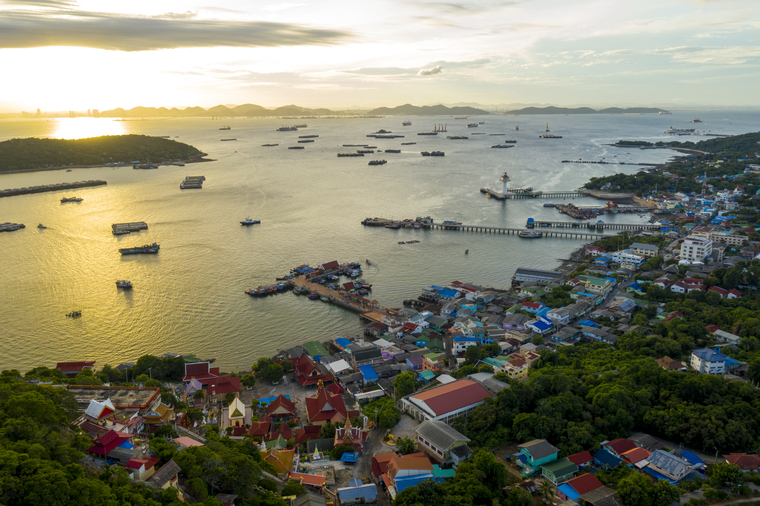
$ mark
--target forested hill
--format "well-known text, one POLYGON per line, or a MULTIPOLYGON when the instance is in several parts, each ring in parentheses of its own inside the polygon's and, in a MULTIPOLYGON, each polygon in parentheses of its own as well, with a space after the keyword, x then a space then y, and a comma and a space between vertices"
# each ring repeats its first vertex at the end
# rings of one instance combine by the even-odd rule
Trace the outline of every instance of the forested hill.
POLYGON ((170 160, 185 160, 202 155, 201 151, 192 146, 173 140, 142 135, 122 135, 120 136, 106 136, 72 140, 40 138, 12 139, 0 143, 0 172, 7 171, 24 170, 73 165, 104 165, 109 163, 137 161, 153 163, 170 160))
POLYGON ((483 115, 490 114, 486 111, 472 107, 463 106, 450 108, 442 105, 428 106, 414 106, 410 104, 405 104, 394 108, 382 107, 371 110, 368 114, 375 115, 483 115))
POLYGON ((598 110, 589 107, 571 108, 567 108, 550 106, 548 107, 529 107, 517 110, 508 111, 508 114, 523 115, 554 114, 656 114, 660 112, 668 112, 664 110, 656 108, 644 108, 640 107, 628 108, 621 108, 615 107, 598 110))
POLYGON ((715 153, 721 152, 739 155, 745 155, 749 157, 760 151, 760 132, 756 132, 726 137, 721 137, 700 141, 696 143, 688 142, 683 143, 675 142, 671 144, 678 147, 692 147, 697 150, 715 153))

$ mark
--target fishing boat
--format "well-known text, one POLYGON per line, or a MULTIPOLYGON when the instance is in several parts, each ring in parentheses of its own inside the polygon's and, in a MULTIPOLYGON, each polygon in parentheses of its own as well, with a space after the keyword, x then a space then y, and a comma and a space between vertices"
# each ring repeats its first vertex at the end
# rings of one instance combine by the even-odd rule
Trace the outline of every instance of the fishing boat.
POLYGON ((321 295, 320 300, 327 302, 329 300, 327 296, 322 296, 321 295))
POLYGON ((117 280, 116 282, 116 286, 120 288, 128 288, 126 289, 132 288, 132 284, 130 281, 124 280, 117 280))
POLYGON ((554 203, 545 203, 544 205, 543 203, 543 207, 550 208, 556 207, 554 203))
POLYGON ((61 199, 61 203, 72 202, 79 202, 83 201, 83 198, 75 197, 64 197, 61 199))
POLYGON ((222 126, 224 127, 220 127, 219 130, 231 130, 231 127, 229 126, 222 126))
POLYGON ((469 249, 466 249, 465 254, 468 254, 469 253, 469 249))
POLYGON ((40 223, 37 228, 40 229, 47 229, 47 227, 46 227, 40 223))
POLYGON ((407 120, 402 122, 402 126, 411 126, 412 124, 413 123, 409 120, 407 120))
POLYGON ((526 231, 522 231, 518 234, 520 238, 535 239, 542 238, 544 233, 540 232, 531 230, 524 230, 526 231))
POLYGON ((515 131, 519 131, 519 127, 517 124, 514 129, 515 131))
POLYGON ((75 318, 81 317, 82 315, 82 311, 73 311, 71 312, 66 314, 66 317, 75 318))
POLYGON ((248 226, 256 224, 260 224, 260 220, 253 220, 249 218, 246 218, 246 219, 240 222, 242 226, 248 226))

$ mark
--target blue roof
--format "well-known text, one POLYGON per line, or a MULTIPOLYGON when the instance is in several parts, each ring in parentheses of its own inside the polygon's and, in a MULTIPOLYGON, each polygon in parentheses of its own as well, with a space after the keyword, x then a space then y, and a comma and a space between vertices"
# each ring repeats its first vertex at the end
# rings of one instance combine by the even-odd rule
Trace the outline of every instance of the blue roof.
POLYGON ((462 336, 458 336, 454 338, 455 343, 456 342, 477 342, 479 338, 473 337, 462 336))
POLYGON ((541 330, 546 330, 552 327, 552 324, 548 324, 540 320, 539 320, 531 324, 534 326, 538 329, 541 330))
POLYGON ((431 288, 436 291, 441 291, 445 289, 446 288, 435 285, 431 285, 431 288))
POLYGON ((600 463, 601 465, 605 465, 611 467, 615 467, 620 464, 622 460, 614 455, 602 449, 593 454, 594 459, 600 463))
POLYGON ((446 289, 441 290, 440 295, 445 298, 453 298, 457 296, 458 292, 452 289, 450 289, 446 288, 446 289))
MULTIPOLYGON (((274 396, 270 397, 258 399, 257 399, 259 403, 263 404, 265 406, 274 401, 277 397, 278 396, 274 396)), ((290 396, 287 394, 285 394, 284 397, 290 400, 290 396)))
POLYGON ((377 380, 379 377, 371 365, 364 365, 359 367, 359 371, 360 370, 365 380, 377 380))
POLYGON ((397 491, 401 492, 405 489, 416 485, 421 482, 433 478, 432 473, 427 473, 429 474, 412 476, 401 478, 397 478, 393 481, 395 481, 397 491))
POLYGON ((120 444, 119 447, 127 449, 131 449, 134 448, 135 444, 134 446, 129 440, 126 440, 120 444))
POLYGON ((525 454, 521 453, 517 453, 517 454, 512 455, 524 463, 527 463, 527 458, 525 454))
POLYGON ((577 323, 582 326, 588 326, 596 328, 600 327, 594 321, 590 320, 583 320, 577 323))
POLYGON ((648 474, 654 477, 659 480, 664 480, 668 481, 671 485, 677 485, 679 481, 675 481, 670 479, 666 476, 648 467, 646 467, 642 470, 648 474))
POLYGON ((556 488, 560 491, 571 500, 574 501, 580 497, 580 494, 576 491, 575 491, 569 484, 565 483, 556 488))
POLYGON ((728 358, 724 355, 716 352, 708 348, 704 348, 702 349, 695 350, 691 353, 697 357, 703 360, 710 362, 726 362, 728 358))
POLYGON ((364 498, 366 502, 374 502, 377 498, 377 487, 373 484, 367 484, 367 485, 338 489, 338 496, 341 501, 348 501, 353 499, 364 498))
POLYGON ((733 366, 741 364, 741 362, 735 360, 729 357, 726 357, 725 363, 726 361, 726 366, 733 366))
POLYGON ((344 452, 341 457, 340 461, 342 462, 351 463, 355 463, 357 460, 358 456, 356 453, 350 452, 344 452))
POLYGON ((335 341, 339 346, 344 347, 351 344, 351 341, 346 338, 336 338, 335 341))
POLYGON ((681 457, 685 460, 692 464, 704 464, 705 462, 698 456, 694 453, 693 452, 684 450, 680 452, 681 457))

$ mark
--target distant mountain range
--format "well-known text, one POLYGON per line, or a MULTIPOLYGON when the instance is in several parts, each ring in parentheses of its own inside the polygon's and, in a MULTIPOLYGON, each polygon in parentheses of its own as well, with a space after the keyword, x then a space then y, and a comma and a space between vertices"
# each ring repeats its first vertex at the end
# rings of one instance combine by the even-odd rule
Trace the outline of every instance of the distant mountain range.
MULTIPOLYGON (((324 108, 313 109, 290 105, 270 109, 254 104, 245 104, 237 106, 220 105, 207 109, 199 107, 188 107, 184 109, 172 108, 137 107, 127 110, 120 108, 100 112, 101 117, 139 118, 150 117, 246 117, 317 116, 348 114, 344 111, 336 111, 324 108)), ((381 107, 362 113, 370 115, 443 116, 448 115, 469 116, 490 114, 485 110, 468 106, 447 107, 443 105, 419 106, 405 104, 393 108, 381 107)), ((614 107, 597 110, 589 107, 567 108, 550 106, 548 107, 526 107, 521 109, 508 111, 504 114, 524 115, 553 114, 653 114, 666 111, 662 109, 637 107, 629 108, 620 108, 614 107)))
POLYGON ((550 106, 548 107, 527 107, 522 109, 507 111, 506 114, 523 115, 554 114, 656 114, 660 112, 669 112, 658 108, 646 108, 642 107, 622 108, 614 107, 597 110, 588 107, 572 108, 566 108, 550 106))

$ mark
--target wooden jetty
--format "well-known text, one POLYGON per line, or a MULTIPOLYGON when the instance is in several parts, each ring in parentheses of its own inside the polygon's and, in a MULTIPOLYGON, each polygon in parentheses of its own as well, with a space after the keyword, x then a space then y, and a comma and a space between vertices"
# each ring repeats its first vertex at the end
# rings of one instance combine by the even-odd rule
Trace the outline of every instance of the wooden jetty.
POLYGON ((143 222, 131 222, 129 223, 118 223, 112 224, 112 233, 115 235, 126 234, 137 231, 147 229, 148 227, 147 223, 143 222))
POLYGON ((627 231, 640 230, 658 230, 663 225, 657 224, 630 224, 614 223, 590 222, 536 221, 528 221, 526 225, 531 228, 545 228, 549 227, 564 228, 585 228, 599 230, 623 230, 627 231))
POLYGON ((107 181, 97 180, 90 180, 86 181, 62 183, 21 188, 0 190, 0 197, 6 197, 19 195, 39 193, 80 188, 107 185, 107 181))

